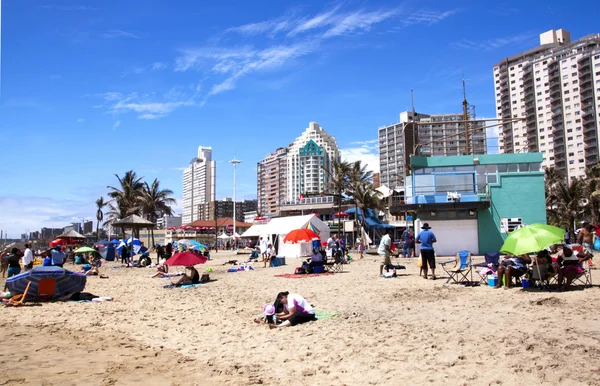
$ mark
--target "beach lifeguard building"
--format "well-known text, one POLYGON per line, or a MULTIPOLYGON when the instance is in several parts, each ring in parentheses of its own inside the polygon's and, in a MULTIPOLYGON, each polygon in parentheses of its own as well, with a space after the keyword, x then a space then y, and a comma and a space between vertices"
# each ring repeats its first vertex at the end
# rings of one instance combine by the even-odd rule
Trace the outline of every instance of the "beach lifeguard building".
POLYGON ((546 209, 544 183, 544 173, 541 167, 543 158, 541 153, 524 153, 520 154, 496 154, 430 157, 414 156, 410 158, 411 174, 406 176, 405 196, 402 201, 392 199, 389 210, 392 215, 412 218, 417 233, 422 223, 427 222, 433 228, 438 240, 435 246, 437 255, 453 255, 460 250, 467 250, 475 254, 499 251, 508 232, 521 225, 536 223, 546 223, 546 209))

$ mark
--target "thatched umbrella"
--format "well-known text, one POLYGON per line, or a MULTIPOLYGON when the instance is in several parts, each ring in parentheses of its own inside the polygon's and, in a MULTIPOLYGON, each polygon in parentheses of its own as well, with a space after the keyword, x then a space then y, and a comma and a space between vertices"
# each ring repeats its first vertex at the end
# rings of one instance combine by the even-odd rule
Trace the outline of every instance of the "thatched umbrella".
POLYGON ((111 226, 119 226, 123 228, 131 228, 133 233, 133 231, 145 228, 152 228, 156 225, 154 223, 134 214, 113 222, 112 221, 111 226))
POLYGON ((60 239, 65 240, 68 245, 72 245, 76 242, 78 241, 82 241, 86 240, 86 237, 77 232, 73 230, 64 233, 58 236, 57 239, 60 239))

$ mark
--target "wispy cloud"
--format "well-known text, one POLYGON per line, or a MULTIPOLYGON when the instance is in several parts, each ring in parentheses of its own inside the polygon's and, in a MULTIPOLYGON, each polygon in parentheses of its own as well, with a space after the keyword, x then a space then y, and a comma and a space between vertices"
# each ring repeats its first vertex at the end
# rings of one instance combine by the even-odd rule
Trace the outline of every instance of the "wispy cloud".
POLYGON ((131 32, 121 30, 117 29, 113 29, 105 32, 101 35, 105 38, 127 38, 140 39, 140 36, 137 35, 131 32))
MULTIPOLYGON (((107 112, 115 115, 133 112, 138 114, 138 118, 143 119, 157 119, 165 116, 179 108, 193 106, 201 106, 202 102, 198 101, 197 85, 192 94, 185 91, 183 89, 173 88, 163 95, 158 97, 155 93, 146 93, 142 94, 137 92, 126 94, 127 95, 117 92, 109 92, 95 96, 102 97, 106 103, 94 107, 106 108, 107 112)), ((117 121, 113 129, 120 125, 120 121, 117 121)))
POLYGON ((367 169, 372 171, 375 173, 379 172, 380 168, 379 164, 378 145, 378 140, 374 139, 375 140, 356 141, 349 144, 348 147, 344 147, 340 149, 342 159, 349 162, 352 162, 360 160, 363 165, 368 165, 367 169))
POLYGON ((50 4, 46 5, 42 5, 41 7, 45 9, 52 9, 62 11, 96 11, 99 9, 97 8, 88 6, 80 5, 69 6, 61 5, 55 5, 50 4))
POLYGON ((118 120, 113 124, 112 129, 115 130, 116 130, 116 128, 120 126, 121 122, 122 121, 118 120))
POLYGON ((153 64, 152 62, 151 69, 154 71, 163 70, 167 68, 168 66, 168 64, 163 62, 154 62, 153 64))
POLYGON ((77 123, 83 123, 85 120, 86 119, 80 118, 78 120, 77 118, 77 123))
POLYGON ((535 39, 537 35, 531 32, 526 32, 521 34, 479 41, 465 39, 451 44, 456 48, 489 51, 507 46, 516 45, 522 45, 525 43, 531 42, 535 39))
POLYGON ((163 62, 153 62, 152 64, 145 66, 141 67, 137 67, 130 71, 123 72, 121 75, 121 79, 129 75, 134 74, 138 75, 146 73, 153 71, 160 71, 164 70, 168 68, 168 64, 163 62))

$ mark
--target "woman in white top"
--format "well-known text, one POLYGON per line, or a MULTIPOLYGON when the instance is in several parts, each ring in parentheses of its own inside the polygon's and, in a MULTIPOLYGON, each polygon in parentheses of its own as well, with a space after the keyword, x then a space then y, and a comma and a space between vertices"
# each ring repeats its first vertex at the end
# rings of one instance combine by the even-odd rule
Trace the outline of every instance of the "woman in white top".
POLYGON ((276 319, 283 321, 281 324, 269 324, 269 328, 276 328, 293 326, 315 320, 315 312, 312 306, 308 302, 308 301, 298 294, 291 294, 287 292, 280 292, 277 296, 277 300, 284 305, 284 311, 276 315, 276 319))
POLYGON ((267 267, 267 263, 269 263, 269 267, 272 260, 276 255, 275 249, 273 248, 272 244, 268 244, 268 246, 266 250, 266 253, 263 258, 264 266, 265 269, 267 267))

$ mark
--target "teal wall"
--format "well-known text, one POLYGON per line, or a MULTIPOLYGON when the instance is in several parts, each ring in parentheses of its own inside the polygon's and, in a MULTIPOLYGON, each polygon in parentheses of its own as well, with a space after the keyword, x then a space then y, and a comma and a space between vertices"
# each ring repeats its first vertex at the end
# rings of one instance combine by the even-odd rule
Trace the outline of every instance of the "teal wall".
POLYGON ((490 196, 491 205, 489 209, 479 211, 478 216, 479 254, 499 251, 507 235, 500 233, 500 218, 521 218, 523 224, 541 223, 546 224, 546 212, 544 182, 544 173, 539 171, 534 173, 515 173, 499 174, 497 183, 488 185, 490 196))

